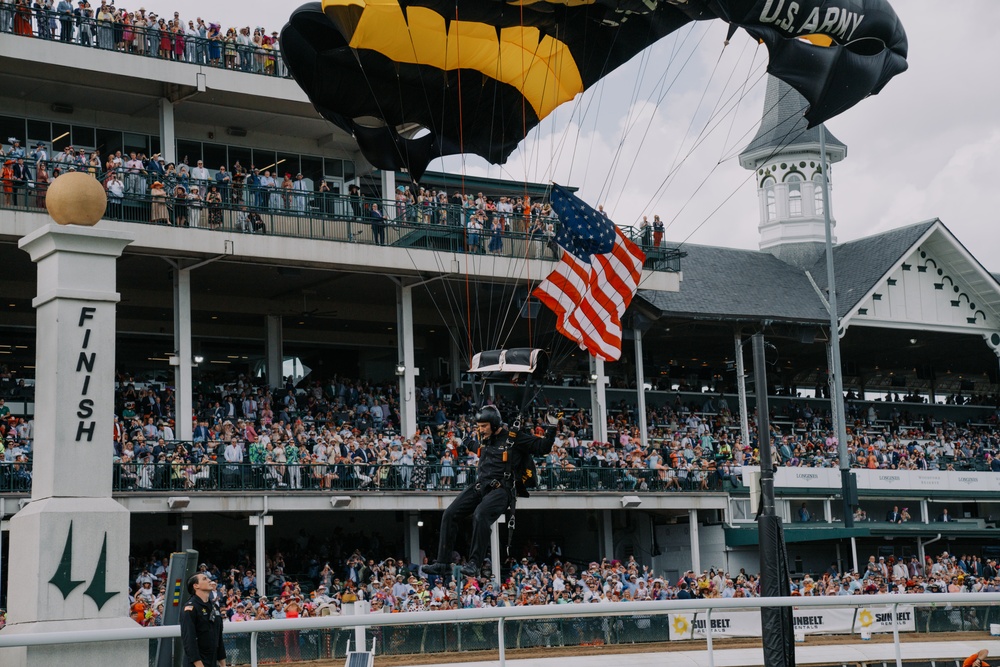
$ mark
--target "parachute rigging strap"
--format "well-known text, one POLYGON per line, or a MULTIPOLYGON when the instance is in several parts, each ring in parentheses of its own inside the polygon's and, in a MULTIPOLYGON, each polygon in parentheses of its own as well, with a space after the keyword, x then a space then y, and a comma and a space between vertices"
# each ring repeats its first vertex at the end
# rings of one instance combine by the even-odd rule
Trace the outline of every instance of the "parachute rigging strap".
POLYGON ((509 453, 522 426, 522 420, 524 412, 541 390, 541 385, 529 375, 525 381, 525 387, 521 405, 519 411, 509 429, 504 447, 503 458, 505 464, 504 481, 504 487, 509 495, 509 503, 508 507, 509 513, 507 524, 508 531, 506 549, 506 554, 509 558, 513 536, 516 525, 516 511, 517 497, 516 482, 513 478, 513 457, 509 453), (530 395, 533 385, 536 390, 534 395, 530 395))

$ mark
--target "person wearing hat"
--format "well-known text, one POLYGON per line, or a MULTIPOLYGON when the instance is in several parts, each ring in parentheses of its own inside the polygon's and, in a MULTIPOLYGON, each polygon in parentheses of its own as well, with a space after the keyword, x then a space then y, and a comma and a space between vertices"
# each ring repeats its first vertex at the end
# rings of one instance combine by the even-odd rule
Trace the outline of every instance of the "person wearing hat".
POLYGON ((38 142, 34 148, 30 156, 36 163, 48 161, 48 155, 44 142, 38 142))
POLYGON ((23 148, 20 143, 20 139, 13 137, 9 137, 8 142, 12 145, 11 149, 8 153, 7 156, 14 159, 25 156, 25 152, 23 148))
POLYGON ((292 209, 298 213, 303 214, 306 208, 306 194, 309 189, 308 185, 304 178, 302 172, 296 174, 292 187, 293 192, 292 197, 292 209))
POLYGON ((197 573, 188 579, 187 587, 190 597, 183 608, 180 619, 181 637, 186 667, 208 667, 216 665, 226 667, 226 654, 222 639, 223 625, 223 617, 212 598, 212 594, 218 586, 204 571, 197 573))
POLYGON ((166 193, 163 182, 159 180, 155 180, 152 185, 150 195, 152 200, 150 221, 157 224, 169 224, 169 219, 166 198, 166 193))
POLYGON ((559 420, 548 416, 549 426, 543 437, 536 437, 530 429, 508 430, 502 422, 501 414, 495 406, 486 405, 476 414, 476 426, 479 443, 480 456, 476 479, 449 506, 443 514, 436 562, 424 569, 431 574, 443 575, 451 572, 450 560, 457 534, 459 520, 471 515, 473 532, 467 561, 460 570, 464 576, 476 576, 488 548, 491 528, 498 518, 515 500, 515 478, 519 482, 531 456, 547 456, 553 445, 559 420))
POLYGON ((13 186, 12 205, 17 206, 19 203, 19 195, 24 196, 23 204, 27 206, 27 187, 32 178, 31 172, 29 167, 25 162, 24 155, 22 150, 20 155, 16 157, 16 161, 12 167, 13 181, 13 186))

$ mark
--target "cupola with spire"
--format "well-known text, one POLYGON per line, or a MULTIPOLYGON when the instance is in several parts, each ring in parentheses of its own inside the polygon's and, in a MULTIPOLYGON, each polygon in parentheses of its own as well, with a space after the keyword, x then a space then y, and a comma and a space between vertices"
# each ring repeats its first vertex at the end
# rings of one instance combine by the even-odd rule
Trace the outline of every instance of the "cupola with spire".
MULTIPOLYGON (((760 233, 759 248, 790 264, 802 267, 812 265, 824 251, 825 235, 821 177, 820 127, 809 128, 803 115, 809 103, 788 84, 772 76, 768 82, 761 125, 755 137, 740 155, 740 165, 753 171, 759 195, 760 233)), ((827 131, 827 175, 831 165, 846 158, 847 147, 827 131)))

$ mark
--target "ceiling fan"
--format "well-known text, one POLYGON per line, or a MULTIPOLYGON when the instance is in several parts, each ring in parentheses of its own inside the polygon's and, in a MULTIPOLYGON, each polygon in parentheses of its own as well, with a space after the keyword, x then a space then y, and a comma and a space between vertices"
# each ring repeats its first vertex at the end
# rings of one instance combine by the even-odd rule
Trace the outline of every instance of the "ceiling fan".
POLYGON ((307 303, 307 294, 315 294, 315 291, 304 290, 302 294, 303 300, 303 305, 302 309, 297 315, 301 321, 306 321, 312 319, 337 319, 339 311, 335 309, 333 310, 323 310, 318 307, 310 309, 307 303))

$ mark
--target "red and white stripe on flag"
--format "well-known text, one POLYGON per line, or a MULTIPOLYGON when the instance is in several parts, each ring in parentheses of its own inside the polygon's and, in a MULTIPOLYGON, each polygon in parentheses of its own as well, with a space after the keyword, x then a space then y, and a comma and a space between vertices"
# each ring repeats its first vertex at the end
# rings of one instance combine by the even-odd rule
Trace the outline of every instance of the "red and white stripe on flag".
POLYGON ((559 263, 546 279, 533 291, 533 295, 557 314, 557 330, 594 356, 609 361, 617 360, 621 357, 622 335, 621 318, 637 291, 645 256, 638 246, 629 240, 616 228, 615 246, 609 254, 592 255, 589 265, 565 250, 559 263))

